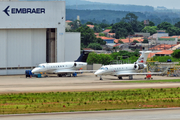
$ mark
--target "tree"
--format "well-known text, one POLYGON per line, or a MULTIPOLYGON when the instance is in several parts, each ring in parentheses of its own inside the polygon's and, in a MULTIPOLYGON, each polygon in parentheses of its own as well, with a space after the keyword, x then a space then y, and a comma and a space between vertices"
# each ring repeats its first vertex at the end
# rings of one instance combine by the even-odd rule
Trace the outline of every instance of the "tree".
POLYGON ((149 42, 148 39, 144 39, 142 43, 148 43, 149 42))
POLYGON ((102 40, 101 38, 97 38, 95 41, 95 43, 99 43, 101 45, 106 45, 106 41, 102 40))
POLYGON ((69 23, 69 25, 70 25, 72 30, 74 30, 78 29, 81 25, 81 21, 77 20, 74 21, 69 23))
POLYGON ((176 27, 172 26, 174 27, 169 27, 166 32, 169 33, 170 36, 177 35, 179 35, 180 33, 180 28, 176 27))
POLYGON ((99 36, 105 36, 105 34, 103 33, 99 33, 99 36))
POLYGON ((97 33, 102 32, 102 28, 100 26, 96 25, 94 27, 94 31, 97 33))
POLYGON ((133 43, 140 43, 136 40, 134 40, 133 43))
POLYGON ((81 44, 82 42, 84 46, 88 46, 90 43, 94 43, 96 39, 94 32, 94 31, 87 26, 84 26, 79 28, 75 31, 77 32, 81 32, 81 44))
POLYGON ((90 43, 87 47, 87 48, 91 48, 95 50, 102 50, 102 48, 99 43, 90 43))
POLYGON ((180 49, 176 49, 178 50, 174 50, 174 51, 171 55, 173 56, 171 57, 180 58, 180 49))
POLYGON ((117 42, 122 44, 124 43, 120 40, 117 42))
POLYGON ((89 64, 93 64, 94 63, 106 65, 110 64, 110 62, 112 59, 111 55, 107 54, 99 54, 92 52, 90 53, 89 54, 87 59, 87 63, 89 64))
POLYGON ((151 34, 151 35, 155 33, 156 33, 158 28, 155 26, 146 26, 146 28, 145 26, 143 30, 142 28, 142 32, 147 32, 151 34))
POLYGON ((94 25, 93 22, 88 22, 85 24, 94 25))
POLYGON ((111 31, 112 33, 116 33, 116 34, 115 38, 118 39, 122 37, 126 37, 125 38, 129 35, 135 34, 134 33, 134 32, 131 25, 128 23, 122 22, 118 22, 120 23, 117 23, 112 26, 112 30, 111 31))
POLYGON ((139 32, 138 26, 141 26, 141 23, 137 21, 138 17, 137 15, 136 17, 136 15, 132 13, 128 13, 123 19, 122 17, 122 21, 129 23, 132 27, 133 31, 139 32))
POLYGON ((102 28, 110 27, 110 25, 105 23, 102 23, 98 25, 102 28))
POLYGON ((180 21, 178 22, 173 26, 180 28, 180 21))
POLYGON ((150 21, 149 22, 149 26, 155 26, 154 22, 150 21))
POLYGON ((173 25, 167 22, 163 22, 156 27, 160 30, 166 30, 170 27, 173 27, 173 25))
POLYGON ((131 13, 128 13, 122 20, 125 22, 132 24, 132 23, 136 23, 138 18, 135 14, 131 13))
POLYGON ((137 27, 134 29, 133 30, 137 32, 143 31, 142 30, 144 27, 144 22, 141 22, 137 21, 137 27))

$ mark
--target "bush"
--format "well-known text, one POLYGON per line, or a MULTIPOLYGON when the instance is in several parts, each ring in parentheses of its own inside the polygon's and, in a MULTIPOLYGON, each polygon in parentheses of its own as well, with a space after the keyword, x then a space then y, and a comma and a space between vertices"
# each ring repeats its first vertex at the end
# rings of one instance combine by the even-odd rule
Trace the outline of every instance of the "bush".
POLYGON ((180 49, 176 49, 178 50, 174 50, 174 53, 173 51, 172 56, 176 58, 180 58, 180 49))
POLYGON ((156 56, 152 58, 154 59, 152 60, 162 62, 167 62, 168 59, 171 59, 172 62, 176 62, 180 61, 176 58, 174 58, 170 56, 156 56))
POLYGON ((112 57, 108 54, 103 54, 91 53, 88 55, 87 62, 88 64, 92 64, 95 63, 99 64, 108 65, 112 59, 112 57))

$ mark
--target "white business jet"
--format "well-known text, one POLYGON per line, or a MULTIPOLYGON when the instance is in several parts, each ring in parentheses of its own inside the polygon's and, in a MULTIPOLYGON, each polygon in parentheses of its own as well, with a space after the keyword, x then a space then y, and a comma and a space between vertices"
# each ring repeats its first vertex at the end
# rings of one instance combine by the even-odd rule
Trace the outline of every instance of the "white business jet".
POLYGON ((94 73, 95 75, 100 77, 100 80, 102 80, 102 76, 105 75, 109 75, 116 76, 120 79, 122 79, 122 77, 129 77, 130 81, 131 80, 133 79, 133 75, 140 75, 155 74, 162 74, 161 72, 151 73, 138 73, 138 69, 139 70, 146 68, 147 68, 147 65, 145 64, 149 53, 151 53, 151 51, 140 51, 141 53, 141 55, 137 61, 133 64, 125 64, 109 65, 103 66, 98 70, 94 73))
POLYGON ((83 51, 83 52, 79 58, 74 62, 67 62, 51 63, 47 63, 39 64, 38 67, 34 68, 31 72, 35 74, 42 73, 40 72, 45 73, 51 73, 56 74, 60 77, 67 76, 65 75, 71 76, 71 74, 74 76, 76 76, 76 73, 81 72, 82 72, 84 71, 80 69, 83 69, 81 68, 87 65, 86 60, 88 56, 89 53, 93 51, 83 51))

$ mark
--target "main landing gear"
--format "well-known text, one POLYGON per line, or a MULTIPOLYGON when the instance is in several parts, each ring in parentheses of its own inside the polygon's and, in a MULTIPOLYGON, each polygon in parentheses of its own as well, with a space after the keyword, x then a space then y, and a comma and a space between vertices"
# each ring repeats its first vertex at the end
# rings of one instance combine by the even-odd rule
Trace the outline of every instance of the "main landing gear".
POLYGON ((122 80, 122 76, 118 76, 118 79, 122 80))
POLYGON ((133 75, 129 76, 129 80, 133 80, 133 76, 131 76, 133 75))
POLYGON ((65 74, 58 74, 58 77, 65 77, 67 75, 65 74))
POLYGON ((76 72, 74 73, 70 74, 72 73, 62 74, 58 74, 58 77, 69 77, 74 76, 72 77, 77 77, 77 73, 76 72))

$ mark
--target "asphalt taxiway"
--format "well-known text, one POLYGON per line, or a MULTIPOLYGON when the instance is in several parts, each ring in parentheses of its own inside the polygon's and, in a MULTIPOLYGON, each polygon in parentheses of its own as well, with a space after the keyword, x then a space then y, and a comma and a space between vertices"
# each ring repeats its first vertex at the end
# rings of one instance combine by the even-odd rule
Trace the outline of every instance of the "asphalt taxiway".
MULTIPOLYGON (((113 81, 119 81, 117 77, 109 76, 105 76, 103 77, 103 81, 100 81, 98 77, 95 77, 93 73, 85 73, 83 74, 78 74, 78 77, 58 77, 55 75, 49 75, 49 77, 43 78, 27 78, 26 79, 24 75, 10 76, 0 76, 0 93, 12 93, 31 92, 43 92, 62 91, 87 91, 106 90, 110 90, 127 89, 146 88, 169 88, 180 87, 180 83, 116 83, 113 81)), ((180 77, 175 77, 157 76, 153 76, 154 80, 158 80, 163 79, 163 80, 168 79, 180 79, 180 77)), ((143 80, 144 76, 139 75, 135 76, 134 75, 134 80, 143 80)), ((127 81, 129 77, 126 77, 122 79, 126 81, 127 81)))

